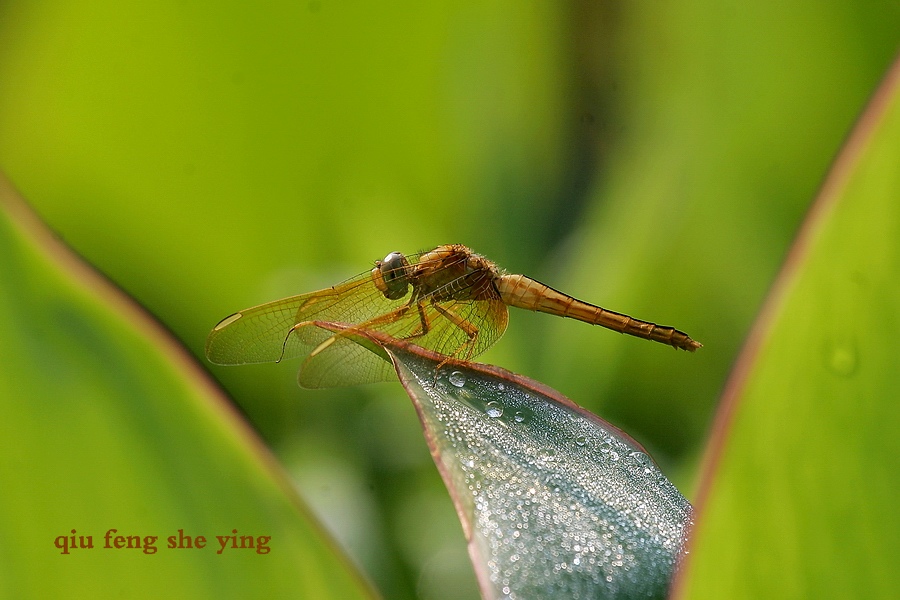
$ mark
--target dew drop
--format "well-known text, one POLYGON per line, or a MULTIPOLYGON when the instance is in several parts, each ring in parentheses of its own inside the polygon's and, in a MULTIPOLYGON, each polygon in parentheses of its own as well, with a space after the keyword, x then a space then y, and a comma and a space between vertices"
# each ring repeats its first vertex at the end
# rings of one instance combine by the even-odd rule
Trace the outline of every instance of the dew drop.
POLYGON ((453 371, 449 376, 448 380, 454 386, 459 388, 463 387, 466 383, 466 376, 462 372, 458 371, 453 371))
POLYGON ((832 340, 826 343, 825 352, 825 364, 828 369, 835 374, 840 376, 847 377, 853 375, 856 370, 858 362, 858 355, 855 343, 851 340, 832 340))
POLYGON ((586 438, 583 436, 578 436, 575 441, 575 443, 579 446, 585 446, 587 442, 586 438))
POLYGON ((499 383, 498 384, 498 390, 502 391, 505 390, 505 385, 501 382, 499 383))
POLYGON ((521 423, 525 421, 526 420, 526 416, 524 412, 520 410, 521 411, 516 411, 514 415, 514 420, 519 423, 521 423))
POLYGON ((609 454, 612 461, 618 461, 619 457, 619 455, 617 452, 613 451, 612 450, 609 454))
POLYGON ((489 401, 485 406, 485 410, 488 416, 492 418, 497 418, 503 416, 503 409, 502 405, 498 402, 494 401, 489 401))

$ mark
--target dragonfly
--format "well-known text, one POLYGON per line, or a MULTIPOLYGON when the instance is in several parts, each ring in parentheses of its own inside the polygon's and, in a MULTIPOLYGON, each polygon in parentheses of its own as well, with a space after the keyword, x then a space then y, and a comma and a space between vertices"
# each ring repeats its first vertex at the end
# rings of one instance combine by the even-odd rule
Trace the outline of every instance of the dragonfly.
POLYGON ((306 356, 298 375, 299 385, 308 388, 337 387, 395 379, 393 366, 366 344, 358 343, 360 332, 373 331, 426 348, 452 359, 468 361, 494 344, 506 331, 509 306, 570 318, 692 352, 703 346, 675 328, 644 321, 582 301, 521 274, 507 274, 493 262, 460 244, 446 244, 418 254, 391 253, 369 270, 332 287, 271 302, 237 312, 220 321, 207 337, 206 354, 211 363, 226 365, 272 362, 306 356), (322 326, 329 323, 340 324, 340 328, 322 326))

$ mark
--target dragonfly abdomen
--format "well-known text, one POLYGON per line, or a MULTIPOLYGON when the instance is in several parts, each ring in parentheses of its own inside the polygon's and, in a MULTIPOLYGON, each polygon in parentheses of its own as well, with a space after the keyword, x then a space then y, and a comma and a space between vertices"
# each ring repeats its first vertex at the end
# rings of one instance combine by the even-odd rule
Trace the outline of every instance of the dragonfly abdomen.
POLYGON ((522 275, 504 275, 496 279, 496 286, 504 302, 508 305, 574 319, 591 324, 596 324, 626 334, 663 343, 692 352, 702 346, 686 334, 671 327, 659 325, 638 319, 578 300, 546 285, 522 275))

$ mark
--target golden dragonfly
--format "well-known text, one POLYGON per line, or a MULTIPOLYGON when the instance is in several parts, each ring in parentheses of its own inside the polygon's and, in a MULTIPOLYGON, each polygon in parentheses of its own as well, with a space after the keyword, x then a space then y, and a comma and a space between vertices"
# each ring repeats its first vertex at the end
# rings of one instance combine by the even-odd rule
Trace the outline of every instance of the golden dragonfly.
POLYGON ((297 378, 301 386, 309 388, 334 387, 389 380, 394 377, 393 366, 354 338, 353 332, 375 331, 430 349, 449 358, 469 360, 480 354, 500 338, 508 325, 508 305, 570 318, 693 352, 702 346, 684 332, 631 317, 583 302, 523 275, 505 273, 491 261, 460 244, 440 245, 432 250, 408 256, 395 251, 375 263, 374 268, 330 288, 290 297, 243 310, 223 319, 211 332, 206 343, 206 355, 212 363, 223 365, 270 362, 306 356, 297 378), (342 324, 340 329, 322 327, 322 323, 342 324))

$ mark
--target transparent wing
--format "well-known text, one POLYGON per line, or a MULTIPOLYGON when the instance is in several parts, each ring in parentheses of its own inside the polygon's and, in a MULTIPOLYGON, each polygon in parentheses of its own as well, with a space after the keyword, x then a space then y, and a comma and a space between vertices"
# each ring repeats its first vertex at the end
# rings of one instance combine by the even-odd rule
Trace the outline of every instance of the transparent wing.
MULTIPOLYGON (((505 330, 508 318, 507 309, 492 285, 484 285, 490 273, 484 273, 463 283, 458 279, 411 302, 409 294, 397 300, 387 299, 375 285, 370 272, 365 272, 333 287, 268 303, 241 311, 222 320, 207 338, 206 355, 211 362, 224 365, 269 362, 309 355, 300 370, 299 381, 303 387, 333 387, 393 379, 393 367, 380 353, 360 344, 352 329, 338 334, 314 325, 313 320, 356 325, 358 329, 376 330, 401 340, 406 340, 445 355, 467 360, 478 355, 499 339, 505 330), (465 297, 464 290, 474 286, 481 290, 477 299, 435 301, 445 289, 453 289, 457 296, 465 297)), ((414 264, 420 255, 409 255, 410 262, 414 264)))
POLYGON ((270 362, 306 355, 332 334, 314 327, 302 327, 293 329, 297 324, 314 320, 354 323, 364 322, 402 306, 406 300, 388 300, 375 286, 370 274, 366 272, 333 287, 268 303, 241 311, 222 320, 207 337, 206 354, 211 363, 225 365, 270 362))
POLYGON ((298 383, 305 388, 321 388, 340 387, 385 381, 395 379, 394 368, 388 357, 375 349, 372 342, 346 334, 333 334, 328 330, 327 346, 318 352, 310 355, 302 365, 298 374, 298 383))

